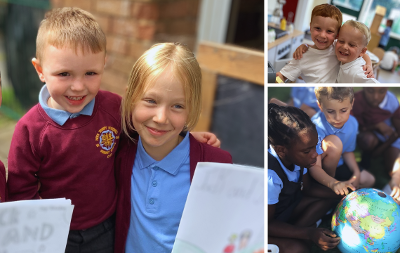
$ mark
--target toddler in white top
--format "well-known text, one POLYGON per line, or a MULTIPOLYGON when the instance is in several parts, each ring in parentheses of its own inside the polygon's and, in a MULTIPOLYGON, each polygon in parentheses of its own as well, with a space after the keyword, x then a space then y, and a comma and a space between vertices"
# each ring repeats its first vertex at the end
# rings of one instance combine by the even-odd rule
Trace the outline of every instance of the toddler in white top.
POLYGON ((335 48, 337 59, 341 62, 339 71, 336 82, 339 83, 379 83, 375 78, 367 78, 362 69, 362 65, 365 65, 365 61, 362 57, 366 54, 368 44, 371 38, 370 31, 366 25, 360 22, 353 20, 348 20, 342 25, 335 48))

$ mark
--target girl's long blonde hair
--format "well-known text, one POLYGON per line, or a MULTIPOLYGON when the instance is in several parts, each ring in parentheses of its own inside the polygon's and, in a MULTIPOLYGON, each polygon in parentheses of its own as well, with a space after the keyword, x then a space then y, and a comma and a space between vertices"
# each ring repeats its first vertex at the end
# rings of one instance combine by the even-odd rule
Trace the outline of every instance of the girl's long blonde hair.
POLYGON ((201 107, 201 70, 198 63, 193 54, 187 47, 179 43, 160 43, 154 45, 141 56, 135 63, 132 68, 129 79, 127 91, 123 97, 121 106, 122 128, 126 135, 130 137, 130 132, 135 129, 132 122, 132 114, 136 103, 139 102, 145 92, 165 70, 171 71, 174 77, 182 83, 184 87, 186 107, 188 111, 188 115, 185 130, 191 131, 197 123, 200 115, 201 107))

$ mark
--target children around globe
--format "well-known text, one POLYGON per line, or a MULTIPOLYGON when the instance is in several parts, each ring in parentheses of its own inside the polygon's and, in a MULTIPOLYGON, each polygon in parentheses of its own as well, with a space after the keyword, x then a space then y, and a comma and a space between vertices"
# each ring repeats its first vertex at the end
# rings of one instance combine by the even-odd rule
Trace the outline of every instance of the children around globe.
POLYGON ((310 248, 313 243, 323 250, 331 249, 337 247, 343 252, 396 252, 400 245, 400 240, 390 236, 400 232, 396 225, 400 219, 400 108, 396 88, 378 87, 293 87, 287 103, 275 98, 270 99, 268 106, 268 241, 278 246, 281 252, 310 252, 310 248), (325 231, 323 227, 319 228, 319 222, 327 214, 333 215, 332 222, 333 231, 325 231), (383 179, 369 170, 381 162, 380 170, 387 174, 387 185, 382 185, 383 179), (350 247, 363 249, 363 251, 350 251, 350 247), (313 103, 317 103, 317 108, 313 109, 313 103), (290 247, 296 244, 296 250, 290 247), (376 186, 378 179, 381 185, 376 186))

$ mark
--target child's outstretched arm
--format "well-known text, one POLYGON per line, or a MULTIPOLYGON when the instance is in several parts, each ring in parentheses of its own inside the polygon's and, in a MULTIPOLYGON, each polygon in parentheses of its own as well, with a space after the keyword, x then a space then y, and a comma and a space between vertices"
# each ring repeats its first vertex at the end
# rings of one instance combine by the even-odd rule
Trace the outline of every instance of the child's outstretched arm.
POLYGON ((363 66, 363 71, 364 69, 366 76, 367 74, 367 78, 375 78, 373 71, 372 63, 370 58, 368 54, 364 54, 363 57, 363 58, 366 62, 366 65, 363 66))
POLYGON ((360 170, 355 158, 354 152, 345 152, 342 154, 343 160, 349 168, 352 173, 353 171, 353 179, 355 176, 355 179, 352 184, 357 188, 359 187, 360 181, 360 170))
POLYGON ((310 168, 309 169, 311 175, 315 180, 331 189, 338 195, 346 195, 349 193, 348 189, 352 189, 354 192, 355 188, 352 183, 354 182, 356 178, 353 178, 347 181, 339 181, 329 175, 322 169, 321 162, 321 155, 318 155, 316 164, 310 168))
POLYGON ((310 46, 312 45, 305 44, 301 44, 295 51, 293 54, 293 58, 296 60, 298 60, 302 58, 303 53, 307 52, 309 48, 309 46, 310 46))
POLYGON ((271 98, 269 102, 269 103, 273 103, 278 105, 281 106, 288 106, 288 104, 279 100, 280 99, 272 98, 271 98))
POLYGON ((206 143, 214 147, 220 148, 221 144, 221 142, 217 137, 216 135, 210 132, 191 132, 191 133, 196 140, 202 143, 206 143))

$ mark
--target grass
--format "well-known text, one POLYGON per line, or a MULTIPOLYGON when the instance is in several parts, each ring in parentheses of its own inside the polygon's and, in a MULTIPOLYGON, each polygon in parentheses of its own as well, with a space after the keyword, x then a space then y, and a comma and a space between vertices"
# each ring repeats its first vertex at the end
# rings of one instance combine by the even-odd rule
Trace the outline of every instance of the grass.
POLYGON ((0 129, 3 124, 8 124, 13 121, 18 121, 26 112, 18 101, 15 96, 12 88, 10 87, 3 87, 2 90, 2 103, 0 109, 0 129))
MULTIPOLYGON (((372 159, 368 171, 372 173, 375 176, 376 180, 374 188, 381 189, 387 184, 390 178, 387 174, 384 169, 384 162, 382 157, 375 158, 377 159, 372 159)), ((272 98, 276 98, 284 102, 290 100, 290 93, 291 87, 269 87, 267 92, 268 96, 268 102, 272 98)), ((311 249, 311 253, 341 253, 337 248, 331 250, 325 251, 321 250, 317 245, 313 245, 311 249)), ((331 229, 331 221, 332 215, 328 215, 323 218, 321 223, 319 227, 324 228, 331 229)), ((400 87, 392 87, 388 89, 395 94, 399 100, 400 94, 400 87)), ((360 150, 356 148, 355 152, 356 159, 358 163, 361 159, 361 155, 360 150)), ((353 90, 357 91, 362 89, 358 87, 353 90)), ((400 249, 396 252, 400 253, 400 249)))

